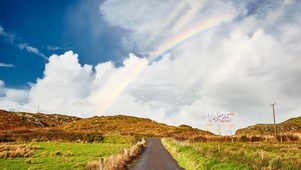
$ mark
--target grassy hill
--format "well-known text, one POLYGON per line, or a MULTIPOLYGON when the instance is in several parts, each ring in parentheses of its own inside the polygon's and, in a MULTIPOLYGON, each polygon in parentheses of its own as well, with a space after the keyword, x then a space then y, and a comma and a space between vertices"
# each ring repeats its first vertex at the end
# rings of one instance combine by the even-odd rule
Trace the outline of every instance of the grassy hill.
POLYGON ((112 116, 96 116, 89 118, 80 118, 72 116, 57 114, 28 113, 22 112, 9 112, 4 110, 0 110, 0 117, 1 121, 0 126, 0 141, 34 140, 36 141, 59 140, 86 140, 93 141, 102 139, 101 135, 107 135, 111 134, 118 135, 144 136, 165 137, 173 137, 181 139, 200 139, 204 136, 214 136, 212 133, 204 131, 185 125, 178 126, 178 127, 156 122, 150 119, 122 115, 112 116))
MULTIPOLYGON (((0 110, 0 141, 25 141, 32 140, 37 141, 60 140, 75 141, 73 140, 84 141, 98 141, 102 140, 102 136, 111 134, 116 135, 166 137, 173 137, 181 140, 208 141, 223 140, 212 133, 188 126, 189 125, 172 126, 154 121, 150 119, 123 115, 109 116, 96 116, 89 118, 82 118, 58 114, 29 113, 21 112, 9 112, 4 110, 0 110)), ((274 124, 258 124, 237 130, 235 136, 257 136, 274 135, 274 124)), ((301 117, 288 119, 288 120, 277 125, 277 134, 280 135, 297 133, 301 134, 301 117)), ((232 139, 224 137, 223 141, 228 141, 232 139)))
MULTIPOLYGON (((246 127, 248 128, 243 128, 236 131, 236 135, 273 135, 274 133, 274 124, 257 124, 255 125, 246 127)), ((291 133, 301 133, 301 115, 300 117, 292 118, 289 119, 281 123, 277 124, 276 123, 277 134, 279 135, 291 133)))
POLYGON ((0 109, 0 121, 1 119, 0 126, 0 132, 3 131, 7 131, 25 128, 28 129, 40 128, 49 127, 54 127, 81 119, 77 117, 73 116, 69 116, 57 114, 45 114, 39 113, 33 114, 35 113, 15 112, 10 112, 3 110, 0 109))
POLYGON ((133 117, 133 116, 118 115, 116 116, 99 116, 101 117, 96 116, 91 118, 83 119, 60 126, 62 129, 76 131, 99 131, 106 134, 114 134, 131 135, 154 136, 158 136, 163 137, 181 135, 192 133, 200 135, 209 134, 209 133, 186 125, 182 125, 178 127, 156 122, 150 119, 144 118, 133 117))

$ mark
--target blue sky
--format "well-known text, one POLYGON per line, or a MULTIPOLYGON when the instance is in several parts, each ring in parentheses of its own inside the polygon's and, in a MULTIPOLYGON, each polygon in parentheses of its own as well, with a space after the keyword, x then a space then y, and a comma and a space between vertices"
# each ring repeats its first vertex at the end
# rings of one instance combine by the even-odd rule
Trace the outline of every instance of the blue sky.
POLYGON ((68 50, 73 50, 80 55, 79 59, 81 63, 90 64, 94 65, 98 63, 110 60, 114 60, 117 64, 121 64, 119 58, 127 55, 127 52, 120 47, 119 42, 119 35, 122 29, 115 28, 109 25, 101 19, 101 15, 98 8, 99 1, 89 1, 85 8, 81 5, 82 1, 58 0, 43 0, 45 1, 33 0, 29 1, 17 0, 12 1, 2 0, 0 7, 0 25, 7 35, 1 37, 1 56, 0 63, 10 64, 14 66, 10 68, 0 66, 1 72, 0 78, 5 81, 7 86, 21 88, 29 82, 35 82, 37 77, 42 77, 45 64, 47 61, 42 57, 27 50, 18 48, 20 44, 25 44, 36 49, 47 58, 54 53, 62 53, 68 50), (99 20, 92 20, 92 16, 99 17, 99 20), (94 29, 98 29, 96 33, 94 29))
MULTIPOLYGON (((40 111, 46 113, 61 113, 83 117, 122 114, 148 118, 174 125, 186 124, 217 133, 217 124, 233 124, 233 130, 258 123, 273 123, 271 103, 276 103, 276 121, 280 122, 292 117, 300 116, 301 90, 300 81, 301 73, 300 60, 301 48, 300 13, 301 3, 297 0, 276 1, 272 0, 252 0, 242 1, 230 0, 214 1, 210 0, 196 1, 167 0, 163 3, 159 0, 124 1, 120 0, 87 1, 55 0, 0 0, 0 108, 5 110, 35 112, 40 111), (208 114, 234 112, 229 122, 209 122, 208 114)), ((228 134, 226 127, 222 133, 228 134)))

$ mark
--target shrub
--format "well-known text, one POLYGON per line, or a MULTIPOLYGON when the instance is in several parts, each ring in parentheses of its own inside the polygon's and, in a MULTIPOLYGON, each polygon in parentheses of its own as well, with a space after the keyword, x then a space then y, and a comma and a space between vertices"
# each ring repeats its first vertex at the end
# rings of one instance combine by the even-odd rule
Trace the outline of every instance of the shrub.
POLYGON ((255 142, 262 141, 262 137, 258 136, 252 136, 251 138, 251 142, 255 142))
POLYGON ((240 139, 242 142, 246 142, 250 140, 249 139, 247 136, 243 135, 243 137, 242 135, 240 139))
POLYGON ((299 139, 299 137, 294 135, 287 135, 287 138, 291 141, 298 141, 299 139))

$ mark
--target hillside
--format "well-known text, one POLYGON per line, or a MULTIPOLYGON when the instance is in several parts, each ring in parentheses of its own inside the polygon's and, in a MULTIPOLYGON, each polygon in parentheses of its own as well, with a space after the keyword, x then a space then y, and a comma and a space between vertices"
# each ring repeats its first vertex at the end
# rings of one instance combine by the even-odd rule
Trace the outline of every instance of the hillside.
POLYGON ((10 112, 3 110, 0 109, 0 121, 1 119, 0 126, 0 132, 2 131, 6 131, 19 129, 24 128, 28 129, 41 128, 50 127, 54 127, 81 119, 77 117, 73 116, 69 116, 57 114, 44 114, 40 113, 34 114, 35 113, 15 112, 10 112))
POLYGON ((96 116, 89 118, 80 118, 72 116, 57 114, 28 113, 22 112, 9 112, 4 110, 0 110, 0 117, 1 121, 0 126, 0 141, 34 140, 38 141, 57 140, 86 140, 91 138, 100 140, 102 135, 108 134, 121 135, 167 137, 175 137, 181 139, 192 139, 200 140, 204 138, 204 136, 214 136, 212 133, 203 131, 186 125, 182 125, 178 127, 156 122, 150 119, 122 115, 112 116, 96 116))
POLYGON ((95 116, 91 118, 83 119, 60 126, 62 129, 76 131, 98 131, 107 134, 114 134, 131 135, 154 136, 172 136, 188 134, 193 133, 200 135, 211 134, 209 133, 186 125, 182 125, 178 127, 156 122, 150 119, 145 118, 141 118, 130 116, 119 115, 115 116, 95 116))
MULTIPOLYGON (((243 128, 236 131, 236 135, 273 135, 274 133, 274 124, 257 124, 255 125, 246 127, 248 128, 243 128)), ((277 129, 277 134, 281 134, 296 133, 301 133, 301 115, 300 117, 292 118, 289 119, 281 123, 277 124, 276 123, 277 129)))

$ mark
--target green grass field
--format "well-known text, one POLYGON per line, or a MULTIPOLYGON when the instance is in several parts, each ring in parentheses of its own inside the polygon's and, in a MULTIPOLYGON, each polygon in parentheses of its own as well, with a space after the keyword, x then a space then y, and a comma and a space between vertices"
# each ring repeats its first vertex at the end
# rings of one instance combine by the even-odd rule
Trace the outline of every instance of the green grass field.
POLYGON ((247 165, 241 163, 237 163, 229 160, 225 161, 222 161, 214 157, 207 157, 194 150, 193 148, 188 145, 184 144, 175 143, 172 141, 168 139, 163 139, 162 142, 165 147, 178 162, 180 166, 186 169, 193 170, 209 170, 213 169, 234 170, 247 170, 251 169, 251 167, 247 165))
POLYGON ((35 169, 39 170, 44 169, 61 169, 59 170, 68 169, 85 169, 88 161, 94 160, 98 160, 102 157, 107 157, 111 155, 116 154, 123 148, 128 148, 135 139, 134 137, 127 137, 117 136, 115 137, 105 137, 105 141, 102 143, 82 143, 60 142, 39 142, 27 143, 26 146, 31 146, 31 150, 32 154, 28 157, 2 158, 0 160, 0 169, 14 170, 23 169, 35 169))
POLYGON ((278 169, 299 170, 301 166, 301 153, 300 151, 301 147, 300 142, 273 142, 275 143, 267 142, 236 142, 238 143, 223 142, 220 143, 216 142, 194 143, 188 142, 178 142, 174 140, 164 139, 163 142, 170 152, 174 157, 184 168, 191 169, 219 169, 223 167, 222 169, 278 169), (193 164, 194 168, 188 166, 193 164))

